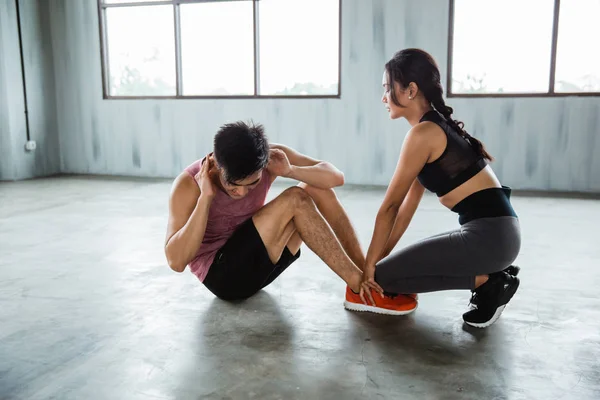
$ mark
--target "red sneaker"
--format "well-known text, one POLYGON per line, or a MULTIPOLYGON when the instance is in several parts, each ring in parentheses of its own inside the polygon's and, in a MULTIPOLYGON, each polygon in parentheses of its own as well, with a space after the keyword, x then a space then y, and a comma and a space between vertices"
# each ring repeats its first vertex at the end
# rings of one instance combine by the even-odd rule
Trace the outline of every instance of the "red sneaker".
POLYGON ((418 303, 416 299, 416 295, 408 295, 400 294, 393 297, 385 296, 383 298, 376 292, 372 290, 372 296, 375 302, 375 305, 365 305, 360 298, 359 294, 356 294, 347 286, 344 306, 345 308, 352 311, 367 311, 380 314, 395 315, 405 315, 415 311, 418 307, 418 303))

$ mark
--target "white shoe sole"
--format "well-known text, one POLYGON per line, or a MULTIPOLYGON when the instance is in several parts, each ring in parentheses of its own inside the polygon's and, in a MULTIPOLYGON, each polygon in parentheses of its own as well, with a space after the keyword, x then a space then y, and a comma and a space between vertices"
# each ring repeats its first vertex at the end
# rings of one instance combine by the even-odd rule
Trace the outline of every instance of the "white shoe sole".
POLYGON ((504 310, 506 306, 506 304, 497 308, 494 314, 491 319, 486 322, 482 323, 464 322, 467 324, 474 327, 479 328, 486 328, 490 326, 498 320, 504 310))
POLYGON ((410 310, 401 311, 395 310, 391 310, 373 306, 363 304, 359 304, 346 301, 345 300, 344 305, 345 309, 352 311, 364 312, 368 312, 387 315, 392 315, 396 316, 409 314, 415 311, 418 307, 418 301, 414 308, 410 310))

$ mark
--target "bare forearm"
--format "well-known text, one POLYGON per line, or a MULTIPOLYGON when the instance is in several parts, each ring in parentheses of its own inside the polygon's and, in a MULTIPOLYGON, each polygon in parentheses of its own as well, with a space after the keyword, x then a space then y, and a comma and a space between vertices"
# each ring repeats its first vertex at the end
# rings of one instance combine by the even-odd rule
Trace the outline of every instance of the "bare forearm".
POLYGON ((410 224, 410 220, 400 211, 396 219, 392 230, 388 240, 386 244, 385 249, 380 259, 382 259, 388 256, 397 244, 403 235, 410 224))
POLYGON ((300 181, 317 188, 328 189, 339 186, 344 184, 344 174, 331 164, 326 162, 322 162, 312 166, 307 166, 303 167, 297 166, 291 166, 291 170, 287 177, 293 179, 300 181))
POLYGON ((391 233, 385 248, 382 258, 387 257, 404 234, 410 224, 424 193, 424 187, 415 179, 407 196, 400 207, 391 233))
POLYGON ((170 238, 166 245, 165 250, 168 262, 172 269, 178 272, 182 272, 198 251, 202 242, 205 232, 211 203, 212 199, 207 196, 200 195, 195 208, 187 222, 183 227, 170 238))
POLYGON ((365 268, 374 268, 377 262, 382 258, 391 233, 394 226, 394 222, 399 208, 393 207, 380 210, 377 216, 373 235, 366 258, 366 264, 365 268))

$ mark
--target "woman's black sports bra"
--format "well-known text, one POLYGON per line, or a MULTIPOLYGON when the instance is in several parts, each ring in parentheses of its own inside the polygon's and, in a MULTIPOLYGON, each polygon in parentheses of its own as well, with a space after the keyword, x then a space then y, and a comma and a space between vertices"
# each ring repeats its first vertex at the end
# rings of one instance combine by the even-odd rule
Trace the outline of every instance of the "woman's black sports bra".
POLYGON ((424 187, 430 191, 436 193, 438 197, 443 196, 462 184, 474 176, 479 172, 486 167, 487 163, 485 159, 475 151, 468 141, 456 131, 453 127, 449 125, 441 114, 434 110, 432 110, 423 115, 420 122, 429 121, 438 125, 445 132, 447 139, 447 144, 445 150, 439 158, 423 167, 417 178, 424 187))

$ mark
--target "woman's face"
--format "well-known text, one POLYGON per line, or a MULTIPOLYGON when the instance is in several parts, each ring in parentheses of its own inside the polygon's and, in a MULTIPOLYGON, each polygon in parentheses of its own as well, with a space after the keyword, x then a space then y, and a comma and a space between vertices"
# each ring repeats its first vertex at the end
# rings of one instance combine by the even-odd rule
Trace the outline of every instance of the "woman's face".
POLYGON ((384 91, 382 98, 382 102, 385 106, 391 119, 397 119, 405 116, 407 107, 403 104, 409 104, 410 100, 408 90, 402 90, 397 82, 390 83, 387 71, 384 71, 383 75, 382 84, 384 91), (396 97, 401 106, 395 104, 392 100, 392 90, 395 90, 396 97))

